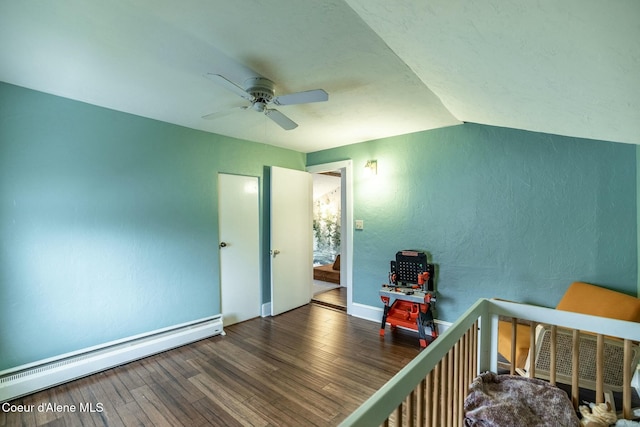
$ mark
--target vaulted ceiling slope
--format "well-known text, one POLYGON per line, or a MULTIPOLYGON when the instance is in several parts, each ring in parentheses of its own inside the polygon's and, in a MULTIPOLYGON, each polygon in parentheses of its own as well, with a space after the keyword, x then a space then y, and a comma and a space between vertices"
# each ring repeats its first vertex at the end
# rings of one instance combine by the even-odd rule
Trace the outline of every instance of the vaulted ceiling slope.
POLYGON ((201 130, 308 152, 391 136, 471 122, 587 138, 640 144, 640 2, 636 0, 486 1, 446 1, 326 0, 320 1, 260 0, 114 0, 107 2, 91 0, 0 0, 0 80, 88 103, 201 130), (327 102, 275 107, 300 126, 287 132, 259 111, 239 108, 248 102, 223 86, 205 77, 207 73, 220 74, 241 87, 246 79, 257 75, 274 80, 276 95, 322 88, 330 95, 327 102), (219 112, 212 121, 201 118, 206 115, 219 112))

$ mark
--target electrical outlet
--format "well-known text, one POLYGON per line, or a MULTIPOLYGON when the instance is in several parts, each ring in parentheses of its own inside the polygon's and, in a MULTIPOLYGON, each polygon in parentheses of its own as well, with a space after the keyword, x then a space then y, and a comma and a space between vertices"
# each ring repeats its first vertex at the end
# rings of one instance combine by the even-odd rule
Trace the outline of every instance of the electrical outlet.
POLYGON ((364 228, 364 224, 363 220, 355 220, 355 229, 358 230, 363 230, 364 228))

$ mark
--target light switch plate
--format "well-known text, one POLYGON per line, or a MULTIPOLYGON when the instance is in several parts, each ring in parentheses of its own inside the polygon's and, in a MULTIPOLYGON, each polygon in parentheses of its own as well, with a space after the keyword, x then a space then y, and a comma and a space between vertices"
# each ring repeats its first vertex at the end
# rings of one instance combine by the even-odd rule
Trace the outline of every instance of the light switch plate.
POLYGON ((364 228, 364 224, 363 220, 355 220, 355 229, 358 230, 363 230, 364 228))

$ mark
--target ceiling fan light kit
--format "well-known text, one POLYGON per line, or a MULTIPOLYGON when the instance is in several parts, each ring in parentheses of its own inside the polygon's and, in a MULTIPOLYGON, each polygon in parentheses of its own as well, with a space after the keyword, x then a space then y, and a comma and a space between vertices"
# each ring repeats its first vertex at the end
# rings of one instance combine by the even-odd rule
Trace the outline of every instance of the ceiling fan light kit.
MULTIPOLYGON (((238 85, 220 74, 208 73, 207 77, 221 86, 235 93, 250 102, 252 104, 239 109, 251 109, 263 113, 269 118, 285 130, 290 130, 294 129, 299 125, 279 111, 273 108, 269 108, 270 105, 276 105, 280 106, 301 104, 328 101, 328 94, 324 90, 318 89, 275 96, 275 86, 274 82, 266 78, 257 76, 249 78, 244 81, 243 86, 238 85)), ((223 116, 225 112, 217 112, 203 116, 204 119, 214 119, 223 116)))

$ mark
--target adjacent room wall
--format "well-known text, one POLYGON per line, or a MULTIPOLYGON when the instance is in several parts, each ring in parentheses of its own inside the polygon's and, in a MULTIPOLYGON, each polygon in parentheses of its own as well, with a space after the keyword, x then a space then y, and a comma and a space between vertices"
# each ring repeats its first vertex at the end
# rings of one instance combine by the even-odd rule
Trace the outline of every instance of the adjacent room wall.
POLYGON ((479 297, 497 297, 554 307, 571 282, 580 280, 598 284, 633 295, 637 294, 636 146, 581 139, 473 124, 464 125, 363 143, 307 154, 308 166, 350 158, 354 160, 354 218, 364 220, 364 230, 354 232, 354 302, 377 307, 382 306, 378 296, 379 285, 387 282, 390 261, 399 249, 420 249, 428 251, 437 265, 438 318, 452 322, 479 297), (365 178, 364 165, 369 159, 378 160, 378 176, 365 178))
MULTIPOLYGON (((0 83, 0 302, 0 370, 141 333, 220 313, 217 207, 217 172, 258 176, 261 184, 261 226, 267 219, 264 197, 269 165, 304 170, 305 155, 289 150, 220 136, 126 114, 2 83, 0 83)), ((263 271, 263 302, 269 301, 269 271, 263 271)), ((268 253, 268 234, 262 235, 263 253, 268 253)))

